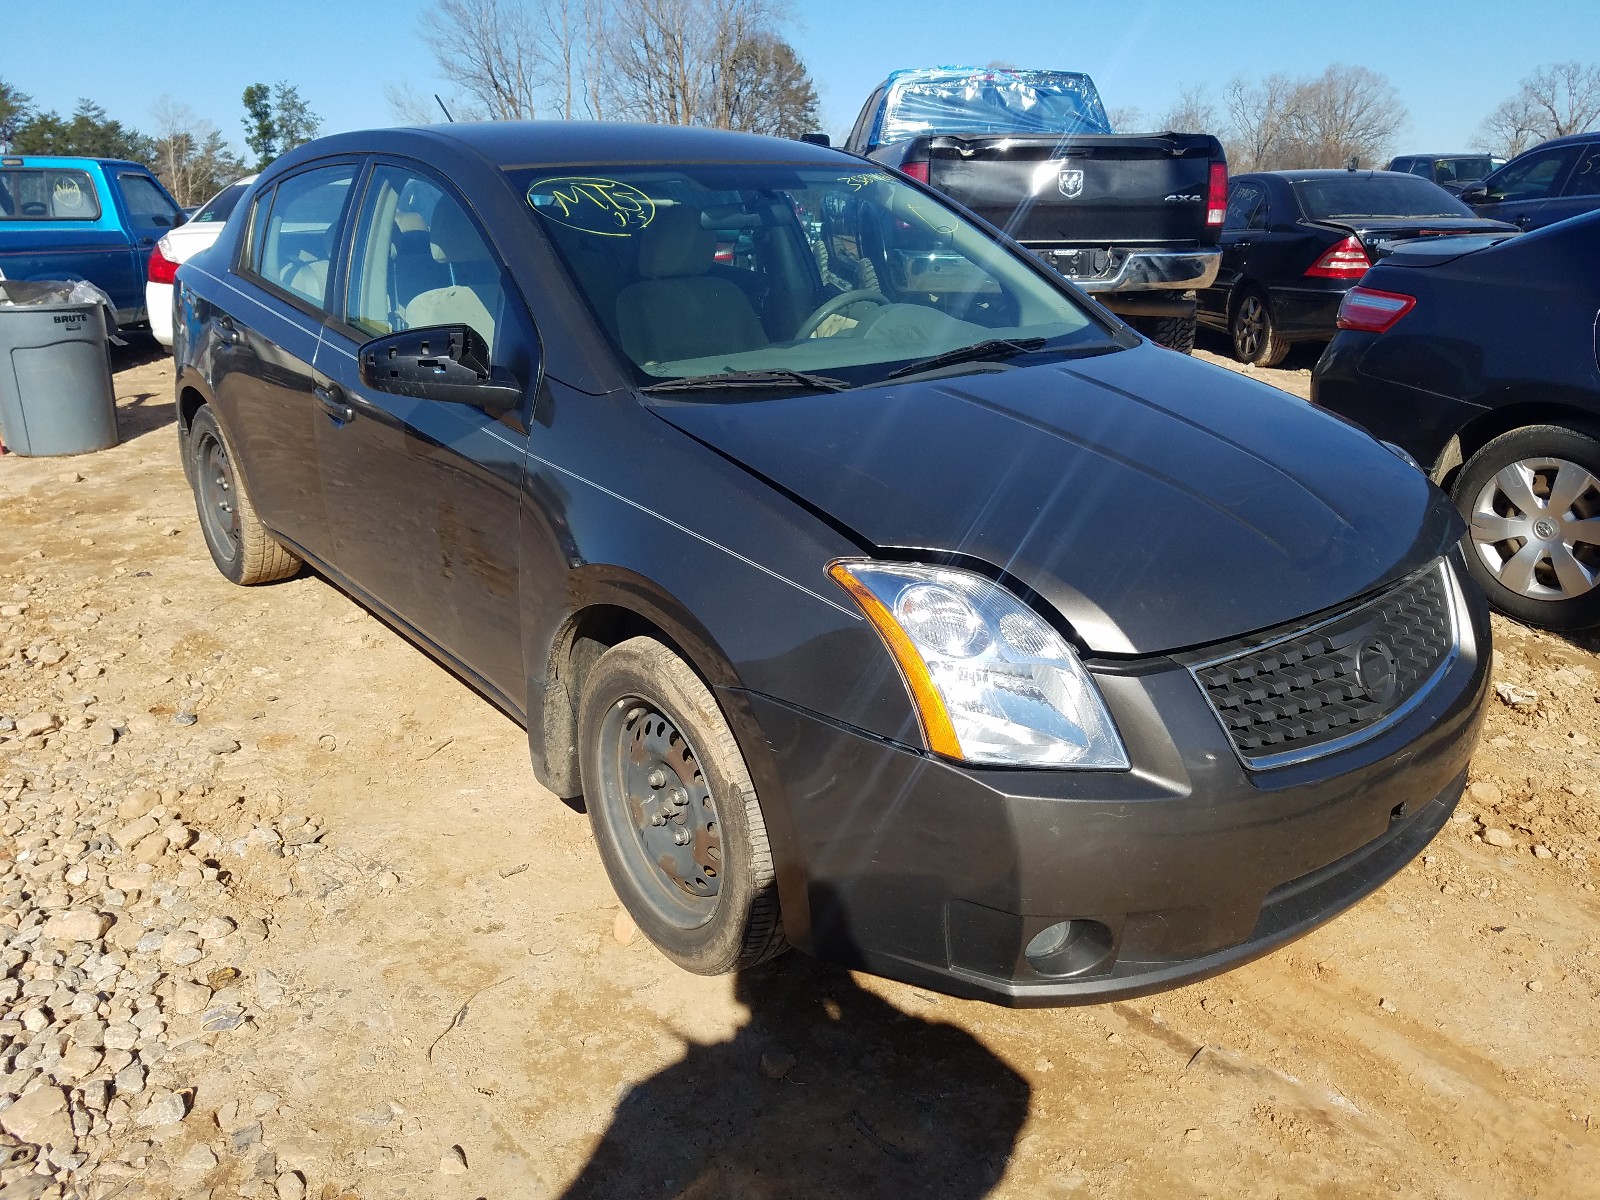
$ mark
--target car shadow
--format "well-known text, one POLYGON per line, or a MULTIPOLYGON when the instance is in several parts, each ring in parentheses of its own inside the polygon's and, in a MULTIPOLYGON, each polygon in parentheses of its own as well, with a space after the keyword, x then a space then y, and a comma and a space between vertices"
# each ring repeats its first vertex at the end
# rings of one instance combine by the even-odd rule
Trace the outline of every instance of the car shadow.
POLYGON ((1028 1110, 1031 1090, 1024 1078, 958 1026, 910 1014, 859 986, 848 972, 795 953, 737 975, 734 995, 749 1011, 749 1021, 729 1041, 690 1045, 682 1059, 630 1089, 619 1102, 603 1139, 564 1196, 567 1200, 658 1198, 902 1197, 972 1200, 989 1194, 1003 1176, 1028 1110))
MULTIPOLYGON (((1288 354, 1279 366, 1265 370, 1280 371, 1313 370, 1327 345, 1326 341, 1313 341, 1292 343, 1288 354)), ((1205 351, 1230 360, 1234 359, 1230 337, 1225 334, 1204 326, 1198 326, 1196 332, 1196 347, 1205 351)))

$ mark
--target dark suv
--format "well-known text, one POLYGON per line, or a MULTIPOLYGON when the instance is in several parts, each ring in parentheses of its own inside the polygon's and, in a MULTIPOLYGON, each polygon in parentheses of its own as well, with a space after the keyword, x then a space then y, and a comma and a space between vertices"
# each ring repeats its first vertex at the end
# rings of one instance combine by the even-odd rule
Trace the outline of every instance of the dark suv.
POLYGON ((1600 131, 1549 140, 1518 156, 1478 184, 1463 191, 1460 197, 1481 215, 1515 223, 1523 229, 1536 229, 1570 217, 1600 209, 1600 131))
POLYGON ((1386 170, 1418 175, 1442 187, 1453 194, 1459 194, 1465 188, 1481 181, 1507 163, 1504 157, 1479 153, 1475 154, 1422 154, 1401 156, 1391 160, 1386 170))

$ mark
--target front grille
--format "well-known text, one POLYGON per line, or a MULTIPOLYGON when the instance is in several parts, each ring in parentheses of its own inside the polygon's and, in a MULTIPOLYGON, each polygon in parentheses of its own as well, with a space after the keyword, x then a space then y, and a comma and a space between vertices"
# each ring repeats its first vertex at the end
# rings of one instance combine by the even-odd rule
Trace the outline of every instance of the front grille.
POLYGON ((1191 667, 1244 763, 1253 767, 1268 767, 1328 753, 1376 734, 1416 703, 1455 656, 1459 638, 1451 579, 1443 561, 1380 595, 1309 628, 1191 667))

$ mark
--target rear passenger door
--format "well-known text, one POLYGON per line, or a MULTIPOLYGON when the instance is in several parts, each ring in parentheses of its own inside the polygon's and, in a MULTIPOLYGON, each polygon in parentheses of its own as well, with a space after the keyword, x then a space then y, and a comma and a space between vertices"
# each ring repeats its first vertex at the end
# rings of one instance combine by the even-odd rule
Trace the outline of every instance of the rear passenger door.
POLYGON ((1548 223, 1542 212, 1551 199, 1559 193, 1580 150, 1575 144, 1527 153, 1485 180, 1486 196, 1473 204, 1479 216, 1513 222, 1526 230, 1548 223))
POLYGON ((318 352, 315 375, 322 407, 315 424, 323 492, 334 541, 334 560, 347 578, 522 712, 526 701, 518 606, 518 519, 528 431, 522 411, 494 417, 471 405, 410 398, 367 389, 360 381, 357 354, 364 341, 395 331, 462 323, 483 334, 495 363, 511 367, 530 391, 536 381, 537 348, 526 309, 486 235, 452 186, 419 165, 378 162, 366 183, 355 222, 342 305, 318 352))
POLYGON ((359 170, 357 161, 317 164, 284 178, 259 193, 253 201, 235 269, 237 284, 209 290, 216 302, 209 313, 207 337, 214 350, 215 399, 252 498, 264 524, 300 549, 326 561, 331 549, 316 462, 316 422, 321 418, 312 366, 325 323, 340 239, 359 170))
POLYGON ((1244 275, 1255 240, 1264 231, 1267 214, 1266 189, 1257 181, 1243 180, 1232 184, 1220 239, 1222 255, 1217 277, 1213 286, 1199 293, 1200 306, 1217 323, 1226 323, 1233 291, 1244 275))
POLYGON ((1600 141, 1584 148, 1569 174, 1559 196, 1549 200, 1539 215, 1539 224, 1544 225, 1600 209, 1600 141))

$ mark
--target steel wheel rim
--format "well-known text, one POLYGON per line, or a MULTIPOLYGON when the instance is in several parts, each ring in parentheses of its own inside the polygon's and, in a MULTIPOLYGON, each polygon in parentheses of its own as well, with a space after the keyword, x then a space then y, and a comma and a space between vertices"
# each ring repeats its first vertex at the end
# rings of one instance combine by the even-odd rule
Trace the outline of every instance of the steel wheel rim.
POLYGON ((1236 317, 1235 344, 1241 357, 1247 360, 1255 359, 1264 340, 1265 310, 1260 300, 1253 295, 1245 297, 1241 302, 1236 317))
POLYGON ((200 509, 206 529, 212 536, 212 541, 229 561, 235 557, 240 542, 239 519, 236 504, 236 487, 234 474, 225 448, 219 439, 208 433, 203 437, 197 457, 198 469, 196 478, 200 491, 200 509))
POLYGON ((1470 536, 1475 554, 1500 584, 1520 596, 1543 601, 1571 600, 1590 594, 1600 583, 1600 478, 1581 465, 1555 456, 1521 459, 1502 468, 1478 491, 1469 514, 1470 536))
POLYGON ((612 703, 600 727, 602 804, 606 805, 624 866, 649 910, 660 920, 679 929, 696 929, 710 921, 717 911, 722 867, 719 817, 706 777, 693 746, 658 704, 630 695, 612 703))

